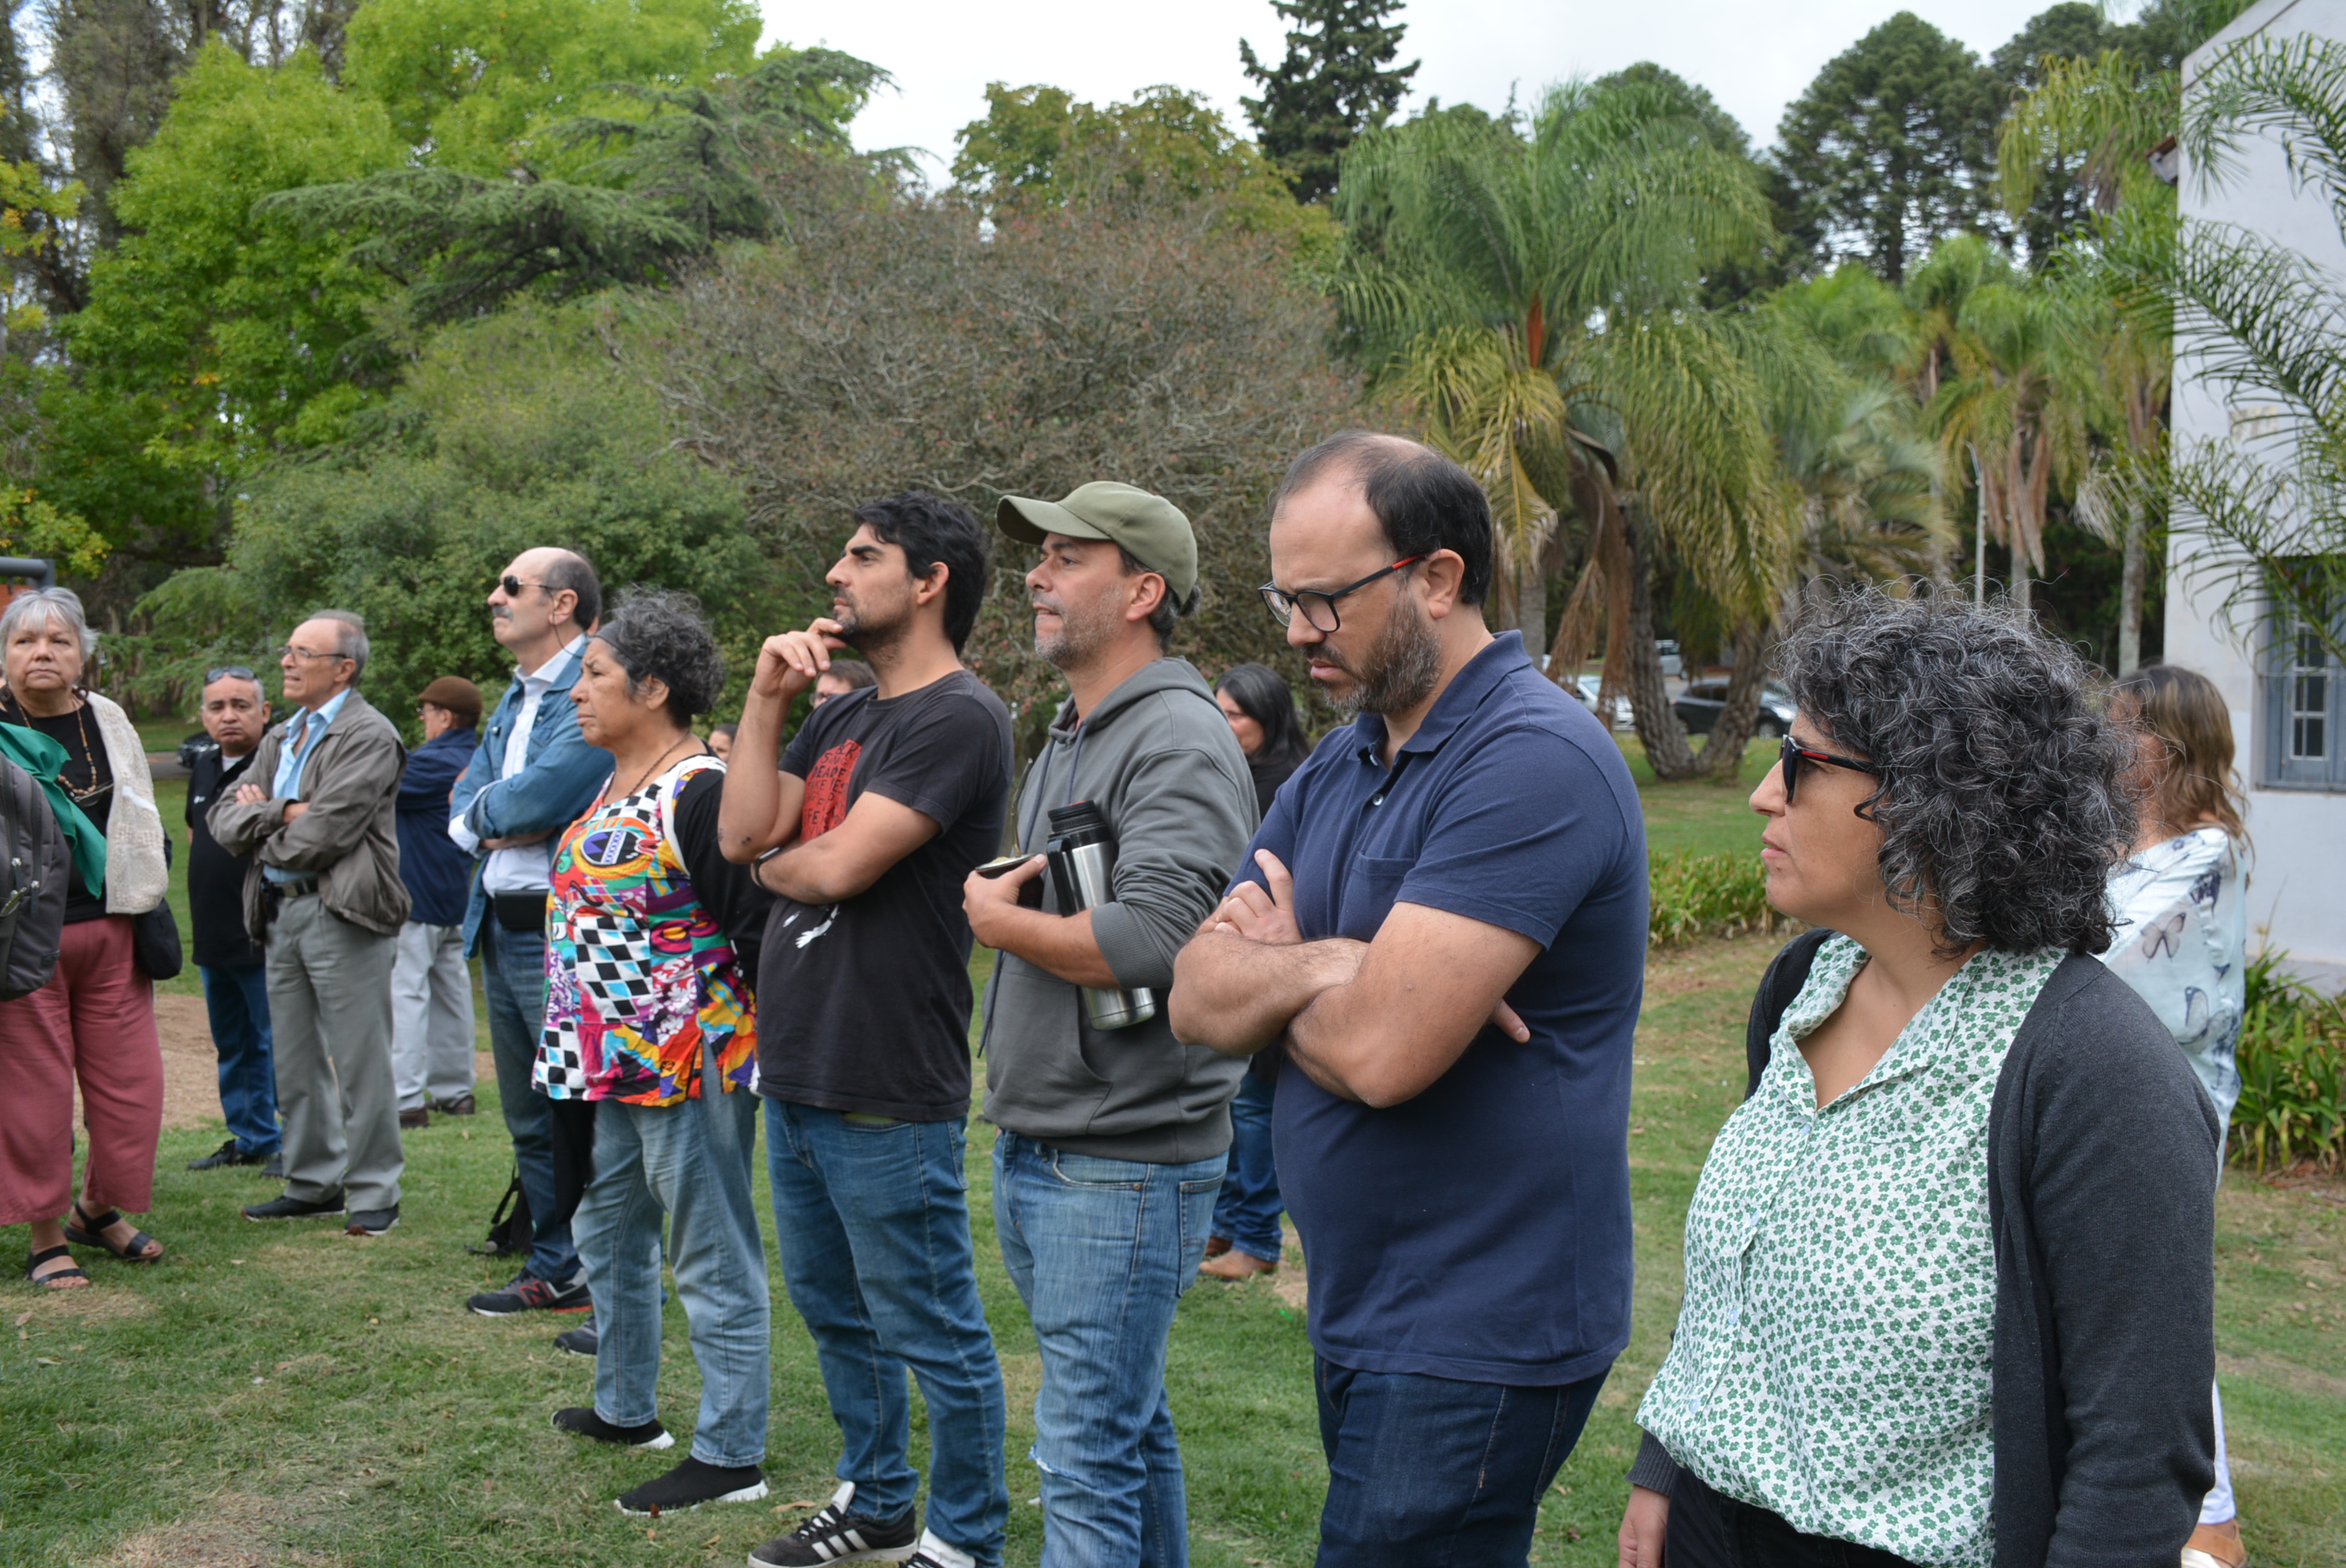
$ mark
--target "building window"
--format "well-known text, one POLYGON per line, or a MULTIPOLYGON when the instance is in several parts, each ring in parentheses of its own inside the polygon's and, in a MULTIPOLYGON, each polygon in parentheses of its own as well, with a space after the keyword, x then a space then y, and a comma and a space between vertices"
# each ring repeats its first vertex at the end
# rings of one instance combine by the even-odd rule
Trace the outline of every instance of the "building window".
POLYGON ((2277 606, 2272 621, 2265 676, 2266 727, 2259 783, 2270 786, 2346 789, 2346 675, 2319 633, 2290 610, 2277 606))

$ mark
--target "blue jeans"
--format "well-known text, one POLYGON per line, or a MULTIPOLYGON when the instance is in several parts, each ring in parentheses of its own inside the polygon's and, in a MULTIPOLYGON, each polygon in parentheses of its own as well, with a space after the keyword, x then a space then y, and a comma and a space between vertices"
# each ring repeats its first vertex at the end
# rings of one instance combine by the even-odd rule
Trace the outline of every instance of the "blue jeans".
POLYGON ((224 1118, 240 1153, 272 1157, 280 1150, 281 1137, 277 1109, 265 964, 236 966, 199 966, 208 1009, 209 1027, 219 1057, 218 1085, 224 1118))
POLYGON ((1076 1156, 1005 1131, 995 1144, 994 1201, 1003 1259, 1033 1321, 1043 1367, 1031 1457, 1038 1467, 1046 1522, 1044 1568, 1180 1568, 1188 1563, 1185 1481, 1164 1381, 1168 1339, 1179 1298, 1196 1279, 1226 1161, 1224 1156, 1173 1166, 1076 1156))
POLYGON ((539 1279, 559 1283, 571 1279, 581 1268, 567 1221, 547 1223, 557 1205, 547 1098, 531 1086, 532 1071, 544 1024, 546 988, 545 944, 541 934, 506 930, 491 915, 481 927, 484 990, 502 1112, 513 1140, 521 1184, 534 1220, 534 1241, 524 1268, 539 1279))
POLYGON ((1606 1374, 1563 1386, 1510 1387, 1418 1375, 1359 1372, 1314 1357, 1322 1443, 1331 1471, 1317 1562, 1321 1568, 1433 1568, 1440 1564, 1489 1565, 1525 1563, 1541 1502, 1579 1436, 1606 1374))
POLYGON ((910 1122, 867 1118, 771 1099, 766 1103, 770 1174, 780 1260, 788 1290, 814 1339, 829 1401, 845 1442, 836 1476, 855 1484, 857 1510, 892 1519, 913 1502, 919 1481, 909 1462, 908 1369, 927 1407, 931 1436, 928 1528, 987 1568, 1000 1564, 1008 1506, 1004 1470, 1005 1408, 1000 1368, 975 1283, 964 1162, 966 1131, 960 1121, 910 1122))
POLYGON ((1271 1126, 1276 1081, 1250 1070, 1243 1077, 1231 1106, 1233 1138, 1228 1169, 1213 1215, 1212 1235, 1229 1239, 1234 1249, 1267 1262, 1279 1262, 1283 1249, 1280 1218, 1283 1208, 1274 1160, 1271 1126))
POLYGON ((704 1063, 704 1096, 663 1107, 601 1101, 595 1118, 594 1175, 573 1220, 600 1337, 594 1380, 596 1413, 615 1425, 637 1426, 656 1419, 661 1332, 660 1229, 668 1217, 669 1255, 703 1385, 690 1453, 707 1464, 735 1468, 757 1465, 764 1458, 769 1406, 770 1323, 765 1261, 751 1189, 758 1112, 750 1091, 718 1092, 715 1073, 704 1063))

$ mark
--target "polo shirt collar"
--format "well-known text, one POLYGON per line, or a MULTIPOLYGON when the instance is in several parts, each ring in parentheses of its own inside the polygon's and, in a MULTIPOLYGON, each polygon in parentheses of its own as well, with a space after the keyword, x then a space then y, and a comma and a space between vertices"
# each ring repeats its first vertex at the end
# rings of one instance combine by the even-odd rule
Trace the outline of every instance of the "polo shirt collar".
MULTIPOLYGON (((1412 737, 1401 746, 1396 756, 1434 753, 1508 675, 1530 665, 1518 630, 1501 631, 1456 674, 1412 737)), ((1387 732, 1383 716, 1365 713, 1355 723, 1357 748, 1362 760, 1382 764, 1382 750, 1387 732)))
MULTIPOLYGON (((321 733, 329 727, 345 705, 354 687, 346 687, 327 703, 313 710, 304 708, 298 710, 291 725, 289 738, 296 738, 313 730, 321 733)), ((306 751, 307 744, 302 742, 302 749, 306 751)))

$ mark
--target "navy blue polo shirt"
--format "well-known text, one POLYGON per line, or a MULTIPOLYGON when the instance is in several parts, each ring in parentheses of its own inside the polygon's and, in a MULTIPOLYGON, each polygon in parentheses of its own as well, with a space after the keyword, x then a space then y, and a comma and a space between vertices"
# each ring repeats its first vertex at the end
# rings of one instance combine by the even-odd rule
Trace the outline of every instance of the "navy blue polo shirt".
POLYGON ((1269 849, 1293 872, 1296 921, 1304 938, 1373 938, 1395 902, 1419 904, 1524 933, 1543 948, 1506 996, 1532 1033, 1524 1045, 1486 1026, 1448 1072, 1413 1101, 1379 1110, 1328 1095, 1290 1063, 1280 1064, 1273 1129, 1280 1187, 1309 1260, 1311 1340, 1321 1357, 1346 1369, 1521 1386, 1564 1385, 1604 1371, 1629 1339, 1633 1256, 1627 1142, 1632 1054, 1647 937, 1647 867, 1637 793, 1617 744, 1591 714, 1534 668, 1512 631, 1478 654, 1454 679, 1388 769, 1381 759, 1386 728, 1374 714, 1329 736, 1280 793, 1245 861, 1253 881, 1252 849, 1269 849))

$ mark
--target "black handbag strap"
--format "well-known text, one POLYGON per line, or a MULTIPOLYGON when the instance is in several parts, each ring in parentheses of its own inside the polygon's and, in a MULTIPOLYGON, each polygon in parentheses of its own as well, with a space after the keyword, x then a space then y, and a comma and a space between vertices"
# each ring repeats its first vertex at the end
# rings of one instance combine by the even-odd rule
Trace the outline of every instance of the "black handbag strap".
POLYGON ((1802 933, 1781 948, 1764 974, 1755 997, 1747 1027, 1747 1099, 1757 1091, 1770 1057, 1770 1042, 1783 1015, 1806 983, 1819 950, 1833 932, 1819 927, 1802 933))

